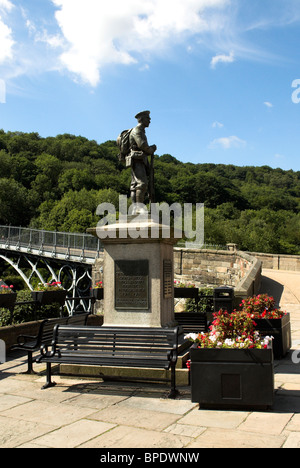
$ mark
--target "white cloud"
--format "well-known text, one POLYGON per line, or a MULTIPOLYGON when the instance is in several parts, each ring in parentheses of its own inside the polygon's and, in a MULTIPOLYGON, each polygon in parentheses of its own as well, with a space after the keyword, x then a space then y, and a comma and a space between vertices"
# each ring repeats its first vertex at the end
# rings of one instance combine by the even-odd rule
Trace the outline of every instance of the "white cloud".
POLYGON ((14 6, 10 0, 0 0, 0 9, 8 11, 10 11, 14 6))
POLYGON ((187 38, 205 31, 209 31, 213 22, 211 9, 220 9, 232 0, 111 0, 107 2, 96 0, 51 0, 57 8, 55 16, 65 39, 68 44, 60 58, 63 65, 70 71, 92 86, 96 86, 100 80, 100 73, 103 66, 113 63, 124 64, 132 64, 138 62, 139 56, 160 53, 174 43, 183 41, 187 38), (210 10, 210 15, 205 14, 210 10))
POLYGON ((228 55, 222 54, 214 56, 211 61, 211 68, 215 69, 214 68, 217 66, 218 63, 232 63, 235 61, 235 57, 233 52, 229 52, 231 53, 228 55))
POLYGON ((11 59, 13 54, 13 51, 12 51, 14 43, 12 36, 12 31, 4 22, 0 15, 0 45, 1 43, 0 52, 0 64, 4 62, 8 59, 11 59))
POLYGON ((141 71, 148 71, 150 68, 149 64, 146 64, 142 66, 138 69, 141 71))
POLYGON ((217 121, 216 121, 212 124, 212 128, 223 128, 224 126, 225 125, 217 121))
POLYGON ((271 108, 273 107, 273 104, 267 101, 265 101, 264 104, 266 107, 271 108))
POLYGON ((4 21, 1 15, 1 12, 5 14, 7 12, 11 11, 14 6, 9 0, 0 0, 0 45, 1 43, 0 50, 0 65, 7 60, 12 58, 13 53, 12 51, 14 43, 12 36, 12 30, 7 25, 4 21))
POLYGON ((230 137, 225 137, 216 139, 211 142, 209 146, 210 149, 222 148, 224 149, 237 148, 241 148, 246 146, 246 141, 243 140, 236 136, 228 136, 230 137))

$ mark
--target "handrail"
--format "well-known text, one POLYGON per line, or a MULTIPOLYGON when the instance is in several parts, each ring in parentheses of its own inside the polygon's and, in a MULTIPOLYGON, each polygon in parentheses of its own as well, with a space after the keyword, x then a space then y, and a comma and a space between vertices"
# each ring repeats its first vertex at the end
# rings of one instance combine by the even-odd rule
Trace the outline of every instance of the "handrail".
POLYGON ((95 259, 99 256, 99 252, 103 251, 101 240, 89 234, 41 230, 21 227, 9 226, 0 225, 0 243, 5 249, 24 250, 29 253, 36 249, 40 255, 46 254, 50 255, 54 258, 59 255, 63 255, 67 258, 73 257, 77 257, 83 260, 86 258, 91 258, 95 259))

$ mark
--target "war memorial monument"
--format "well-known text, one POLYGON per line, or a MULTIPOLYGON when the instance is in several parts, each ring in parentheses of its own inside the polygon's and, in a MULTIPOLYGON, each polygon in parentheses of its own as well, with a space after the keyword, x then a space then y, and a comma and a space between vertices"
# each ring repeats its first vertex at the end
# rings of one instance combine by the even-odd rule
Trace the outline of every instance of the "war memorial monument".
POLYGON ((171 229, 169 237, 163 235, 164 227, 147 213, 143 213, 144 202, 148 193, 149 201, 154 201, 154 190, 153 157, 157 147, 148 143, 145 130, 151 122, 149 110, 137 114, 138 125, 133 129, 122 132, 117 141, 120 148, 120 159, 124 161, 127 167, 131 167, 131 183, 130 190, 132 203, 130 216, 123 221, 121 215, 117 222, 88 230, 94 235, 100 237, 104 247, 104 259, 103 263, 104 277, 104 326, 168 327, 174 325, 174 287, 173 246, 177 241, 171 229), (132 235, 132 232, 141 232, 138 237, 132 235))

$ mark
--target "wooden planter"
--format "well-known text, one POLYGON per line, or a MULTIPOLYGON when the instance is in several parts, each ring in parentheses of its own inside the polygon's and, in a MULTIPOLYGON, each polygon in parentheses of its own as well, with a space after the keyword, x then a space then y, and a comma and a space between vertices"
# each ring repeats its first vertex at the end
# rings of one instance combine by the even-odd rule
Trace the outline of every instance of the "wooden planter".
POLYGON ((200 403, 200 408, 225 409, 265 409, 273 406, 274 390, 274 382, 273 353, 272 349, 213 349, 197 348, 194 344, 190 350, 191 366, 191 394, 192 402, 200 403))
POLYGON ((6 308, 10 309, 14 308, 17 296, 17 293, 9 293, 7 294, 0 294, 0 307, 2 308, 6 308))
POLYGON ((272 341, 274 357, 276 359, 280 359, 285 356, 291 347, 291 335, 290 314, 288 313, 281 318, 275 319, 254 319, 254 322, 257 324, 255 328, 259 332, 261 336, 273 336, 273 341, 272 341))
POLYGON ((102 300, 104 296, 104 292, 103 288, 93 288, 92 291, 92 296, 97 300, 102 300))
POLYGON ((60 305, 64 305, 66 299, 67 291, 63 289, 58 289, 60 290, 50 291, 32 291, 32 299, 41 305, 49 305, 55 303, 59 303, 60 305))

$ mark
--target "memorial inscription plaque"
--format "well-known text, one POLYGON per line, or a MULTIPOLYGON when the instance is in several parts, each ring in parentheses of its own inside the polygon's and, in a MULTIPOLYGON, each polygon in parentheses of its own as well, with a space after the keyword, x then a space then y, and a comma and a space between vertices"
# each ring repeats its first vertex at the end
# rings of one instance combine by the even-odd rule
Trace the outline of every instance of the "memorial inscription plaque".
POLYGON ((139 310, 145 310, 149 308, 149 289, 148 285, 149 281, 149 264, 148 260, 115 260, 115 309, 126 310, 130 309, 139 310))
POLYGON ((172 296, 172 286, 173 288, 172 280, 172 264, 171 260, 164 260, 163 263, 163 284, 164 298, 171 298, 172 296))

